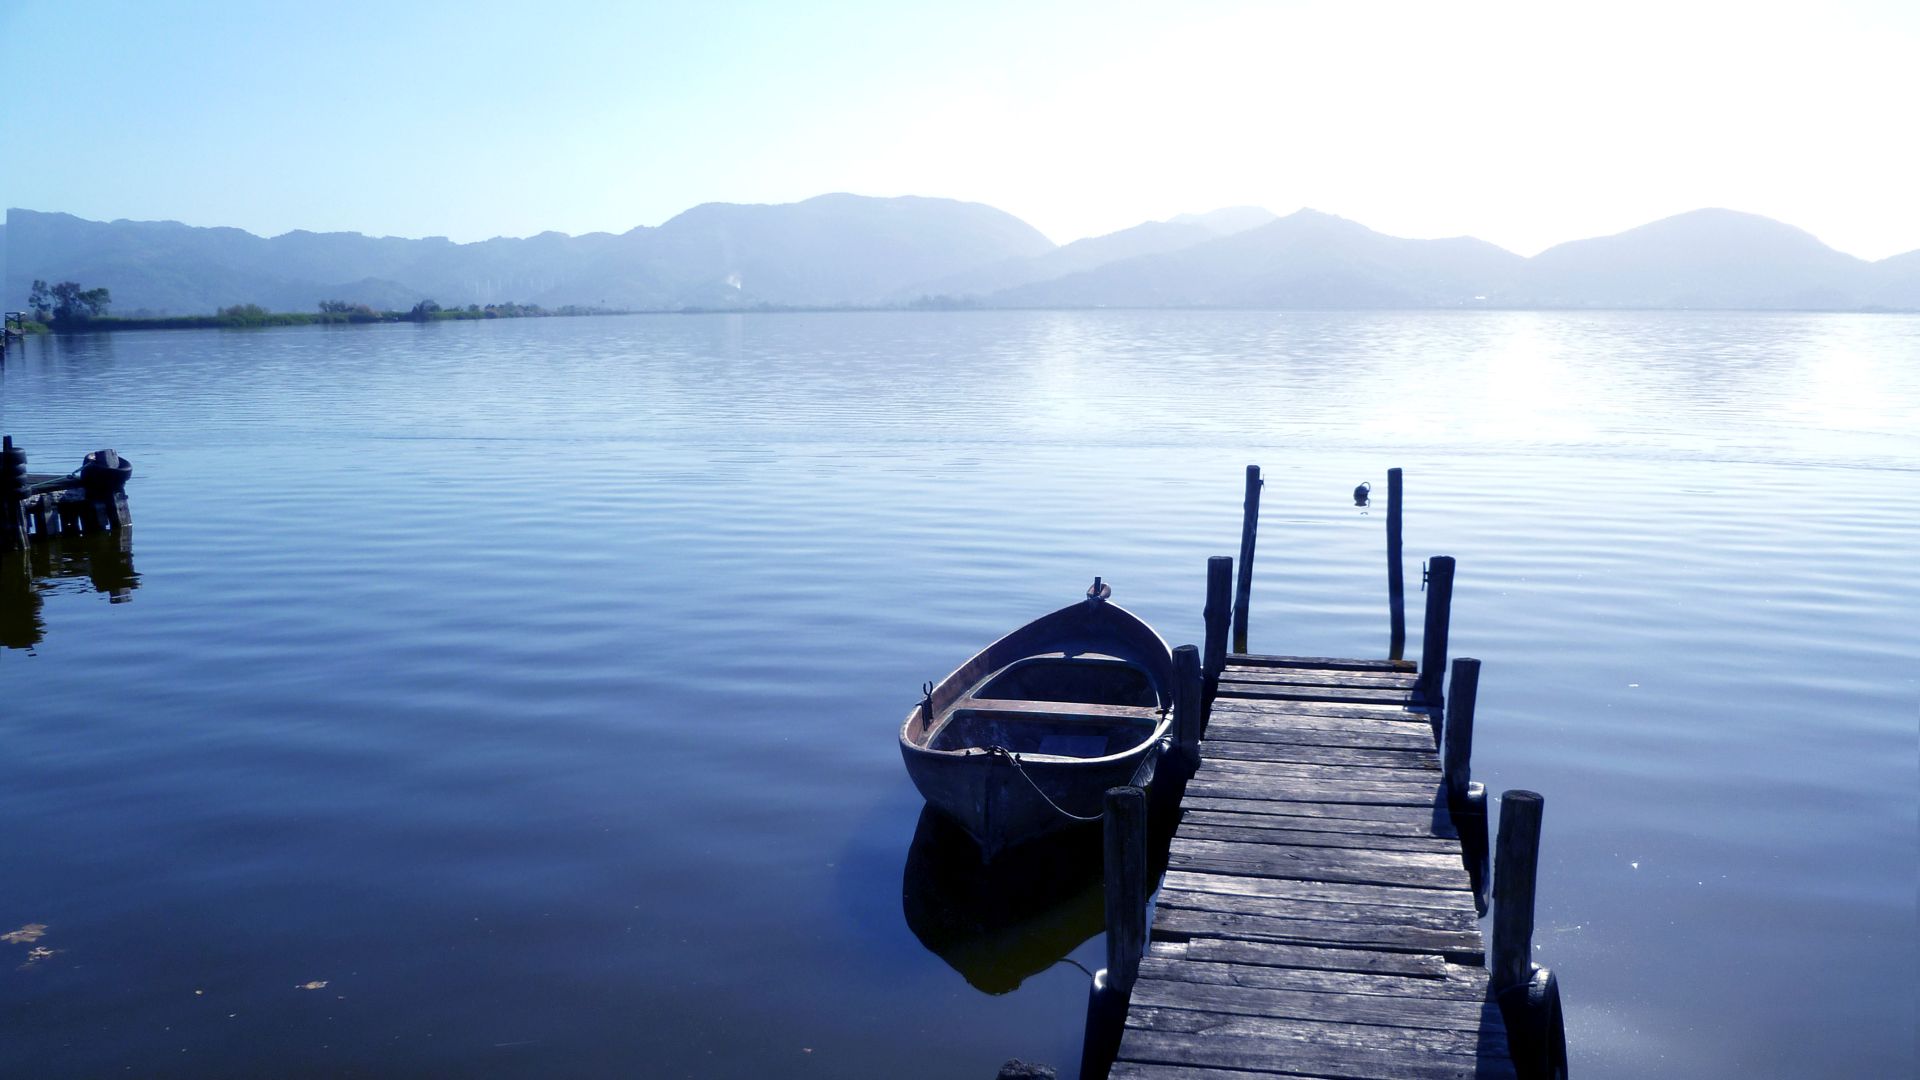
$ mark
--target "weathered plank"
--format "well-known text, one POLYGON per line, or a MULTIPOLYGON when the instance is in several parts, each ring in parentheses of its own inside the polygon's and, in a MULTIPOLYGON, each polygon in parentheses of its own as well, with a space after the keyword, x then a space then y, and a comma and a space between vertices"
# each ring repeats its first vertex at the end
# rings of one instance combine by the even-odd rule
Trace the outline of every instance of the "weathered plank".
POLYGON ((1414 670, 1410 662, 1401 661, 1238 653, 1229 653, 1225 659, 1228 666, 1292 668, 1305 668, 1347 671, 1370 671, 1393 672, 1414 670))
POLYGON ((1365 718, 1411 723, 1417 719, 1431 727, 1423 706, 1399 705, 1387 703, 1344 703, 1319 700, 1260 700, 1249 698, 1222 698, 1215 701, 1213 712, 1218 714, 1254 716, 1267 723, 1274 718, 1320 716, 1365 718))
POLYGON ((1452 839, 1427 836, 1400 836, 1320 830, 1299 830, 1274 827, 1271 821, 1248 824, 1223 819, 1240 817, 1236 815, 1193 812, 1183 817, 1180 830, 1183 838, 1314 847, 1355 848, 1368 850, 1425 852, 1459 858, 1459 843, 1452 839))
POLYGON ((1211 759, 1340 765, 1403 770, 1428 774, 1429 780, 1438 780, 1438 769, 1431 757, 1411 748, 1382 748, 1367 746, 1356 747, 1277 742, 1239 741, 1221 738, 1207 745, 1211 759))
POLYGON ((1316 818, 1334 821, 1370 822, 1423 830, 1430 835, 1453 836, 1453 824, 1445 807, 1289 801, 1272 798, 1270 793, 1243 796, 1229 794, 1218 797, 1188 788, 1189 794, 1183 801, 1183 806, 1257 815, 1297 818, 1316 818))
POLYGON ((1407 706, 1426 701, 1414 691, 1385 689, 1293 686, 1241 680, 1231 667, 1219 682, 1218 698, 1237 698, 1254 700, 1306 701, 1407 706))
MULTIPOLYGON (((1514 1076, 1510 1063, 1497 1058, 1315 1043, 1311 1041, 1240 1036, 1205 1036, 1128 1028, 1122 1040, 1118 1061, 1205 1066, 1281 1075, 1331 1077, 1341 1080, 1377 1080, 1389 1077, 1407 1080, 1503 1080, 1514 1076)), ((1113 1072, 1110 1076, 1142 1075, 1113 1072)))
POLYGON ((1472 913, 1445 909, 1339 901, 1309 900, 1240 895, 1206 890, 1194 891, 1163 889, 1159 898, 1163 909, 1174 908, 1348 923, 1374 923, 1385 926, 1410 927, 1450 931, 1479 936, 1478 920, 1472 913))
POLYGON ((1413 673, 1389 672, 1347 672, 1292 668, 1230 667, 1223 672, 1223 677, 1235 681, 1269 684, 1343 688, 1412 689, 1418 684, 1418 676, 1413 673))
MULTIPOLYGON (((1141 977, 1147 978, 1316 992, 1330 992, 1406 998, 1433 998, 1479 1004, 1487 999, 1484 981, 1459 978, 1429 978, 1316 969, 1178 960, 1150 957, 1141 967, 1141 977)), ((1223 944, 1222 940, 1202 938, 1182 945, 1200 943, 1223 944)), ((1450 965, 1461 970, 1479 970, 1450 965)))
POLYGON ((1448 890, 1442 890, 1236 875, 1187 870, 1170 870, 1163 881, 1163 887, 1195 891, 1218 892, 1247 896, 1404 906, 1456 911, 1471 915, 1475 913, 1471 896, 1448 890))
POLYGON ((1329 920, 1303 919, 1161 906, 1157 911, 1154 933, 1189 937, 1224 937, 1303 944, 1323 944, 1347 948, 1405 952, 1432 952, 1460 962, 1479 962, 1485 953, 1479 934, 1386 924, 1355 924, 1329 920))
POLYGON ((1278 779, 1239 775, 1220 775, 1203 771, 1190 782, 1188 790, 1204 796, 1284 801, 1382 805, 1415 807, 1433 805, 1434 789, 1403 784, 1322 782, 1300 779, 1288 779, 1282 784, 1278 779))
POLYGON ((1439 774, 1423 775, 1405 770, 1390 771, 1368 766, 1337 765, 1329 763, 1276 762, 1217 757, 1205 762, 1201 774, 1222 778, 1243 777, 1251 779, 1302 780, 1323 783, 1387 786, 1403 786, 1432 797, 1439 796, 1439 774))
MULTIPOLYGON (((1482 1012, 1494 1005, 1347 995, 1269 991, 1274 997, 1307 1002, 1298 1006, 1275 1004, 1274 998, 1261 1002, 1256 1012, 1238 1012, 1183 1004, 1146 1004, 1129 1013, 1128 1026, 1148 1030, 1227 1036, 1246 1035, 1311 1042, 1323 1045, 1409 1049, 1449 1054, 1507 1053, 1506 1033, 1497 1026, 1481 1028, 1482 1012)), ((1183 989, 1180 984, 1159 984, 1155 989, 1183 989)), ((1168 996, 1179 1002, 1185 996, 1176 992, 1168 996)))
POLYGON ((1438 982, 1451 978, 1458 965, 1450 965, 1437 953, 1399 953, 1349 949, 1333 946, 1264 942, 1246 942, 1212 938, 1196 938, 1184 941, 1155 940, 1148 954, 1156 959, 1182 959, 1212 963, 1232 963, 1243 967, 1262 966, 1350 974, 1375 975, 1438 982))

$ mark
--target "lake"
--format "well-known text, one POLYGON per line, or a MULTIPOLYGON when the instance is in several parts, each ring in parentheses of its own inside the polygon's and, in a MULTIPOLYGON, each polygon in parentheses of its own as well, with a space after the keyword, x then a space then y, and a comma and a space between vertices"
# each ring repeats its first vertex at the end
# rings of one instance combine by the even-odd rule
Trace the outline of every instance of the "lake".
POLYGON ((47 473, 109 445, 133 460, 131 551, 71 544, 5 597, 0 672, 0 931, 45 927, 0 943, 0 1075, 988 1077, 1010 1056, 1076 1068, 1089 969, 1103 964, 1097 897, 1069 881, 1036 919, 999 934, 968 925, 967 892, 915 838, 922 804, 900 762, 895 732, 920 689, 1001 632, 1079 597, 1096 574, 1172 643, 1200 640, 1206 557, 1236 550, 1244 465, 1267 472, 1251 622, 1256 651, 1379 657, 1387 650, 1383 512, 1354 507, 1350 490, 1404 467, 1409 587, 1429 554, 1457 556, 1453 654, 1482 658, 1474 778, 1546 795, 1536 952, 1562 979, 1574 1071, 1582 1078, 1914 1075, 1920 848, 1920 317, 1656 313, 981 312, 657 316, 101 335, 27 341, 0 368, 0 423, 47 473))

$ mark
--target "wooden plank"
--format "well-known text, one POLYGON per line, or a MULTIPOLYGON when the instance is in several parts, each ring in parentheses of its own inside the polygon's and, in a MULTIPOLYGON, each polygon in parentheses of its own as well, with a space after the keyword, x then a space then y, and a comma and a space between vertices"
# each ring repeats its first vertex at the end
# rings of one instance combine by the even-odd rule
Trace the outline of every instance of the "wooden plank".
MULTIPOLYGON (((1250 1072, 1194 1066, 1126 1061, 1115 1063, 1108 1074, 1109 1080, 1271 1080, 1275 1074, 1271 1072, 1254 1073, 1250 1072)), ((1297 1080, 1340 1080, 1319 1074, 1295 1072, 1284 1074, 1297 1080)))
POLYGON ((1154 941, 1149 954, 1157 959, 1200 958, 1208 962, 1232 962, 1244 966, 1261 965, 1322 972, 1388 976, 1437 982, 1449 979, 1457 968, 1437 953, 1399 953, 1349 949, 1332 946, 1265 942, 1238 942, 1225 939, 1197 938, 1187 941, 1154 941))
POLYGON ((1407 706, 1425 702, 1415 691, 1322 687, 1300 687, 1238 680, 1230 668, 1219 684, 1217 700, 1231 698, 1255 700, 1304 701, 1362 704, 1377 704, 1407 706))
MULTIPOLYGON (((1173 960, 1151 957, 1141 967, 1141 978, 1149 978, 1308 992, 1325 992, 1406 998, 1428 998, 1478 1004, 1487 1000, 1486 982, 1451 978, 1428 978, 1299 968, 1173 960)), ((1221 943, 1221 939, 1200 938, 1194 942, 1221 943)))
POLYGON ((1342 703, 1306 700, 1261 700, 1250 698, 1222 698, 1215 701, 1213 711, 1217 714, 1240 714, 1261 718, 1322 716, 1363 718, 1407 722, 1417 718, 1431 726, 1424 707, 1384 704, 1342 703))
MULTIPOLYGON (((1130 1011, 1126 1026, 1144 1030, 1304 1041, 1321 1045, 1390 1049, 1411 1049, 1453 1055, 1507 1054, 1507 1034, 1498 1026, 1481 1027, 1482 1013, 1496 1005, 1446 1002, 1346 995, 1271 991, 1276 995, 1298 996, 1310 1003, 1299 1007, 1265 1006, 1277 1010, 1251 1013, 1169 1004, 1143 1003, 1130 1011)), ((1182 989, 1180 984, 1161 984, 1155 988, 1182 989)))
POLYGON ((1428 774, 1431 780, 1439 781, 1439 767, 1431 754, 1411 747, 1392 748, 1336 746, 1268 741, 1237 741, 1229 739, 1217 739, 1206 742, 1207 757, 1218 760, 1285 762, 1300 764, 1320 764, 1404 770, 1428 774))
POLYGON ((1430 835, 1453 836, 1453 824, 1445 807, 1418 807, 1386 805, 1323 803, 1277 800, 1265 796, 1215 796, 1190 789, 1182 804, 1187 807, 1280 817, 1318 818, 1333 821, 1367 822, 1426 830, 1430 835))
MULTIPOLYGON (((1268 805, 1247 800, 1207 800, 1215 809, 1192 807, 1184 811, 1183 819, 1200 823, 1251 828, 1265 828, 1302 833, 1344 834, 1357 840, 1381 838, 1447 841, 1456 852, 1459 844, 1448 832, 1434 832, 1428 813, 1396 820, 1380 820, 1237 811, 1235 807, 1259 808, 1268 805)), ((1313 807, 1326 804, 1281 804, 1271 805, 1288 808, 1313 807)))
POLYGON ((1248 723, 1225 714, 1217 714, 1207 730, 1203 747, 1217 743, 1240 743, 1340 747, 1431 753, 1430 726, 1423 723, 1418 725, 1374 723, 1360 724, 1316 717, 1311 723, 1285 724, 1248 723))
POLYGON ((959 704, 957 709, 999 713, 1044 716, 1050 719, 1076 719, 1103 720, 1111 718, 1133 719, 1156 723, 1161 715, 1159 710, 1146 706, 1126 706, 1024 699, 994 699, 970 697, 959 704))
POLYGON ((1229 653, 1226 660, 1228 666, 1288 668, 1304 668, 1347 671, 1371 671, 1392 672, 1413 670, 1413 664, 1401 661, 1261 654, 1229 653))
POLYGON ((1473 913, 1448 909, 1375 904, 1346 901, 1311 900, 1239 895, 1207 890, 1191 891, 1163 887, 1159 895, 1159 907, 1164 910, 1180 909, 1269 916, 1283 918, 1441 930, 1479 936, 1478 920, 1473 913))
POLYGON ((1327 1046, 1305 1041, 1229 1036, 1211 1037, 1128 1028, 1122 1040, 1118 1061, 1208 1066, 1283 1075, 1332 1077, 1338 1080, 1378 1080, 1389 1077, 1405 1080, 1507 1080, 1515 1075, 1509 1062, 1493 1059, 1477 1062, 1474 1056, 1348 1046, 1327 1046))
POLYGON ((1354 848, 1370 850, 1423 852, 1448 856, 1457 860, 1460 856, 1460 844, 1454 839, 1428 836, 1400 836, 1319 830, 1299 830, 1271 827, 1271 822, 1249 824, 1219 820, 1239 816, 1213 813, 1200 816, 1190 813, 1182 819, 1179 831, 1181 838, 1315 847, 1354 848))
POLYGON ((1277 783, 1302 780, 1318 783, 1352 784, 1358 786, 1393 786, 1404 787, 1437 800, 1441 794, 1438 771, 1428 775, 1406 770, 1386 770, 1375 767, 1293 762, 1275 762, 1217 757, 1205 761, 1200 774, 1222 779, 1243 778, 1252 781, 1272 780, 1277 783))
POLYGON ((1320 783, 1301 779, 1289 779, 1282 791, 1276 779, 1263 779, 1239 775, 1214 775, 1203 771, 1189 782, 1188 791, 1205 796, 1282 801, 1340 803, 1415 807, 1432 805, 1434 789, 1402 784, 1320 783))
POLYGON ((1239 682, 1253 682, 1277 685, 1315 686, 1334 688, 1365 688, 1411 690, 1418 684, 1418 675, 1411 673, 1387 672, 1344 672, 1289 668, 1230 667, 1223 671, 1223 678, 1239 682))
POLYGON ((1459 962, 1480 962, 1485 953, 1480 934, 1383 924, 1370 925, 1162 906, 1157 912, 1154 933, 1192 938, 1207 937, 1270 941, 1386 951, 1436 953, 1459 962))
POLYGON ((1194 892, 1200 891, 1219 892, 1245 896, 1403 906, 1438 909, 1477 915, 1471 896, 1444 890, 1314 881, 1310 879, 1288 879, 1212 873, 1204 871, 1170 870, 1163 880, 1163 886, 1194 892))
POLYGON ((1468 877, 1459 866, 1442 869, 1419 862, 1397 862, 1393 859, 1424 860, 1429 856, 1401 853, 1357 853, 1336 849, 1228 844, 1200 840, 1176 841, 1169 855, 1168 868, 1255 877, 1368 885, 1386 885, 1469 892, 1468 877))

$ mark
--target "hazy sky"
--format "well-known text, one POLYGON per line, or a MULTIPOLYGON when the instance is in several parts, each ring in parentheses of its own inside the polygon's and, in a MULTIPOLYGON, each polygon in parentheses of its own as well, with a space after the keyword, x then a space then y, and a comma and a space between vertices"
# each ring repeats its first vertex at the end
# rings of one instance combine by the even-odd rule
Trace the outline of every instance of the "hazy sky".
POLYGON ((1476 235, 1522 253, 1704 206, 1731 206, 1784 220, 1869 259, 1920 248, 1920 0, 1879 3, 1206 3, 685 3, 60 3, 0 0, 0 203, 99 218, 173 219, 272 234, 300 228, 470 240, 556 229, 571 233, 657 224, 700 201, 787 202, 830 191, 945 196, 994 204, 1063 242, 1186 211, 1253 203, 1283 213, 1308 205, 1404 236, 1476 235))

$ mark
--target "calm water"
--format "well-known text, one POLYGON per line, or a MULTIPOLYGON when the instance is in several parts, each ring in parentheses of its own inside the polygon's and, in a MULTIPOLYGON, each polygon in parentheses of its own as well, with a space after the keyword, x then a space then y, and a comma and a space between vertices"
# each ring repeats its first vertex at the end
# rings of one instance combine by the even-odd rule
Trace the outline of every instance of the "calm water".
POLYGON ((1483 658, 1475 778, 1547 794, 1538 954, 1560 972, 1580 1077, 1911 1076, 1916 1068, 1916 864, 1920 842, 1920 318, 1595 314, 1009 314, 647 317, 224 332, 160 332, 30 343, 0 367, 0 424, 50 473, 105 445, 134 460, 132 553, 69 548, 0 598, 13 649, 0 649, 0 932, 44 923, 40 939, 0 942, 0 1076, 408 1075, 985 1078, 1008 1056, 1075 1066, 1089 968, 1103 955, 1082 879, 1050 883, 1036 910, 974 916, 978 897, 914 842, 920 803, 899 762, 894 731, 919 688, 1001 631, 1077 596, 1095 573, 1174 642, 1199 639, 1205 558, 1236 545, 1242 466, 1268 470, 1252 636, 1265 650, 1380 656, 1386 642, 1382 518, 1351 506, 1352 486, 1406 468, 1408 556, 1456 555, 1455 653, 1483 658))

